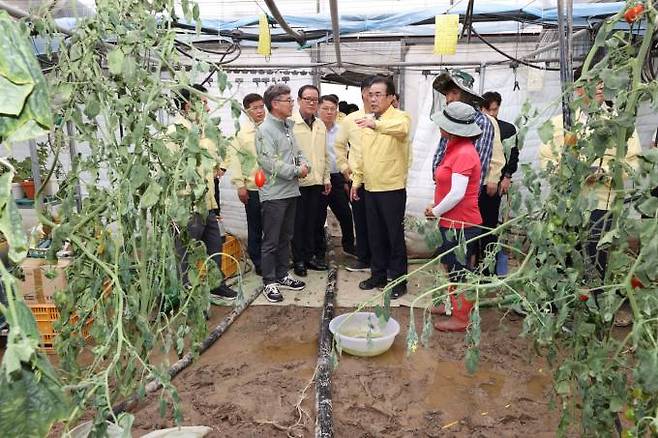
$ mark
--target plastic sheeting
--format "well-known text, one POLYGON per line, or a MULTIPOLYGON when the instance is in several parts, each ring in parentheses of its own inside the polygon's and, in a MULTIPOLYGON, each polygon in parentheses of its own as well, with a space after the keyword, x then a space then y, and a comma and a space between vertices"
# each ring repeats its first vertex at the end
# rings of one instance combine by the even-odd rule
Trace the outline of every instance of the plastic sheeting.
MULTIPOLYGON (((386 13, 345 14, 340 16, 340 28, 341 34, 348 34, 372 31, 380 31, 397 32, 404 26, 434 23, 434 16, 449 13, 462 15, 466 14, 467 2, 462 2, 452 7, 443 5, 425 8, 386 13)), ((473 16, 473 21, 495 21, 515 19, 533 23, 550 24, 556 24, 557 18, 557 8, 544 9, 531 6, 520 8, 509 3, 495 2, 475 2, 473 16)), ((615 3, 577 4, 573 8, 574 26, 589 26, 592 19, 600 19, 613 15, 626 6, 624 1, 615 3)), ((332 28, 330 16, 326 15, 306 16, 284 15, 286 22, 293 27, 298 27, 307 30, 325 30, 330 32, 332 28)), ((234 20, 202 19, 203 26, 216 29, 235 29, 258 24, 258 16, 253 16, 234 20)))

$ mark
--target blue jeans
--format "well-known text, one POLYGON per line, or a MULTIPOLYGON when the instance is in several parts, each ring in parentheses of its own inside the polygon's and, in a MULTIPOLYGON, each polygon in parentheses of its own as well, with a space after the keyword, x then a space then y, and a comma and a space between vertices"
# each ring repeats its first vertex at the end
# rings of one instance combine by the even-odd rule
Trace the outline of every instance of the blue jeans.
MULTIPOLYGON (((450 282, 461 282, 464 278, 467 271, 472 271, 473 267, 470 263, 472 257, 477 251, 477 240, 467 243, 466 256, 465 264, 456 255, 454 250, 441 258, 441 262, 447 266, 450 282)), ((437 249, 437 254, 441 254, 458 246, 461 232, 463 230, 440 227, 441 235, 444 243, 437 249)), ((473 239, 480 235, 481 231, 480 227, 463 227, 464 241, 473 239)))

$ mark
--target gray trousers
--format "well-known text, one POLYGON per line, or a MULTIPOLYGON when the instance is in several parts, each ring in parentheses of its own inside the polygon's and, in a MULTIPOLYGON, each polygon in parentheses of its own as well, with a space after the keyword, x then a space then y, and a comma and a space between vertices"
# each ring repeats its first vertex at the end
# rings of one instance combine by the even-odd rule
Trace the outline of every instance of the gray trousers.
MULTIPOLYGON (((188 238, 201 241, 206 245, 206 251, 208 255, 214 254, 213 259, 221 272, 221 257, 218 253, 222 252, 223 238, 221 235, 216 215, 214 211, 209 211, 207 217, 204 218, 201 214, 195 213, 190 220, 187 227, 188 238)), ((179 259, 181 272, 184 284, 189 284, 187 272, 189 267, 186 250, 179 235, 177 235, 175 241, 176 248, 179 259)))
POLYGON ((261 266, 264 285, 275 283, 278 279, 284 278, 288 273, 290 250, 290 245, 294 230, 297 198, 292 198, 263 201, 261 203, 261 208, 263 232, 263 237, 261 249, 261 266))

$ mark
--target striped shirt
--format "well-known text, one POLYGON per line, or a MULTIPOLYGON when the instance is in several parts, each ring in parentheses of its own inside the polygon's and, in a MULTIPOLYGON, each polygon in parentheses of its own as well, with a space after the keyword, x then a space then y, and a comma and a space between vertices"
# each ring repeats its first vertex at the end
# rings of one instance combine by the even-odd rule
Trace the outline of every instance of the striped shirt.
MULTIPOLYGON (((475 142, 475 146, 480 158, 481 164, 481 172, 480 185, 484 185, 485 180, 487 176, 492 155, 494 138, 494 127, 486 116, 478 110, 476 110, 475 123, 481 128, 482 132, 481 136, 475 142)), ((432 179, 436 169, 445 155, 447 139, 442 137, 440 140, 433 158, 432 169, 432 179)))

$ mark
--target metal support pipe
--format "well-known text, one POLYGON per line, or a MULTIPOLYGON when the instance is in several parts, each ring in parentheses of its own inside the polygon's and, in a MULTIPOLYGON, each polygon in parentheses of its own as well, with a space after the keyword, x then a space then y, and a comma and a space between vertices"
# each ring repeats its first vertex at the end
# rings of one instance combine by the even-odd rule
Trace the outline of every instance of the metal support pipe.
POLYGON ((573 83, 573 0, 567 0, 567 27, 566 32, 567 38, 566 40, 567 44, 567 50, 568 56, 567 63, 568 79, 570 84, 573 83))
MULTIPOLYGON (((400 97, 399 100, 399 108, 401 109, 405 108, 405 75, 403 71, 398 71, 398 85, 397 90, 400 97)), ((407 52, 410 50, 406 43, 405 39, 401 39, 400 61, 405 63, 407 52)))
POLYGON ((36 141, 32 139, 28 141, 31 160, 31 165, 32 177, 34 182, 35 190, 35 194, 39 192, 41 188, 42 184, 40 170, 40 166, 38 154, 36 141))
MULTIPOLYGON (((383 64, 371 64, 365 65, 354 63, 344 62, 344 67, 356 67, 382 68, 429 67, 439 68, 445 66, 478 67, 483 65, 488 66, 510 63, 508 59, 500 59, 500 60, 481 62, 468 61, 430 62, 395 62, 383 64)), ((252 69, 269 70, 292 69, 309 69, 327 67, 335 67, 335 63, 326 63, 312 62, 310 63, 280 64, 269 63, 249 64, 229 64, 222 67, 225 71, 238 70, 247 70, 252 69)), ((561 58, 547 58, 534 61, 537 63, 559 62, 561 58)))
POLYGON ((485 84, 486 64, 482 62, 480 69, 480 77, 479 92, 481 96, 484 92, 485 84))
MULTIPOLYGON (((558 28, 560 55, 560 73, 562 96, 562 102, 563 124, 565 130, 571 130, 570 94, 570 79, 571 73, 568 71, 569 67, 569 60, 572 54, 569 52, 568 37, 566 34, 566 28, 565 24, 568 19, 565 15, 565 0, 557 0, 558 24, 558 28)), ((570 2, 573 0, 566 0, 570 2)))
MULTIPOLYGON (((311 73, 313 80, 313 85, 320 89, 321 77, 321 72, 319 67, 314 67, 311 73)), ((320 47, 316 44, 311 50, 311 59, 312 63, 318 65, 320 58, 320 47)))
MULTIPOLYGON (((558 38, 558 41, 553 42, 546 45, 537 49, 529 54, 523 56, 522 60, 530 60, 535 57, 535 56, 558 47, 560 43, 558 38)), ((577 37, 589 33, 589 29, 581 29, 573 34, 571 38, 577 37)))
MULTIPOLYGON (((66 121, 66 128, 67 134, 69 138, 69 151, 71 162, 72 169, 74 164, 78 157, 77 146, 74 137, 74 132, 75 132, 73 124, 71 121, 66 121)), ((76 193, 75 195, 77 212, 81 212, 81 204, 82 196, 81 187, 80 183, 79 178, 76 178, 76 185, 75 189, 76 193)))
POLYGON ((340 38, 339 19, 337 3, 337 0, 330 0, 330 8, 332 24, 332 30, 336 56, 336 66, 340 69, 342 66, 342 61, 340 47, 340 38))
POLYGON ((283 16, 280 12, 274 1, 275 0, 265 0, 265 2, 272 15, 277 22, 285 32, 292 36, 298 43, 300 45, 305 45, 306 39, 303 33, 298 32, 292 29, 285 20, 283 16))

